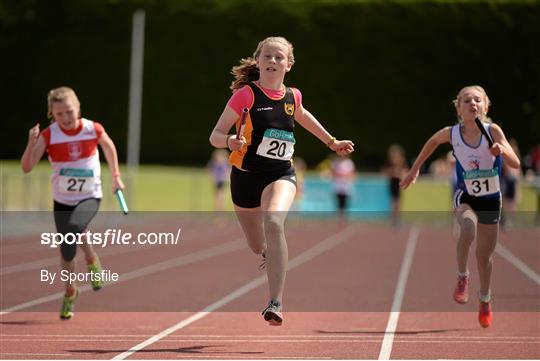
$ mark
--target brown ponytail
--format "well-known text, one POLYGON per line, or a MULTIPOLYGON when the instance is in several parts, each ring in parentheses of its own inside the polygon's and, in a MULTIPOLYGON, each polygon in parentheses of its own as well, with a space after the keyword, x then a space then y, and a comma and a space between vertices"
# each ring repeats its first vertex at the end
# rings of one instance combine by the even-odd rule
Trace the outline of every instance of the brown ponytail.
POLYGON ((234 75, 235 79, 231 84, 230 89, 234 91, 234 90, 239 89, 251 82, 259 79, 259 70, 257 67, 255 59, 251 57, 240 59, 240 65, 234 66, 231 71, 231 74, 234 75))

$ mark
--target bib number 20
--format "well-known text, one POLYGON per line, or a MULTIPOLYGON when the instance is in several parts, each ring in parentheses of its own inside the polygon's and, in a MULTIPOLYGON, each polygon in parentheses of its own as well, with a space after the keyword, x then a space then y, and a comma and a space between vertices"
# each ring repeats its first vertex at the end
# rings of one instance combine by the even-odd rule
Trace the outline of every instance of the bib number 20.
POLYGON ((274 140, 270 142, 270 147, 267 152, 268 155, 281 158, 284 157, 286 150, 286 144, 282 142, 279 142, 275 140, 274 140))

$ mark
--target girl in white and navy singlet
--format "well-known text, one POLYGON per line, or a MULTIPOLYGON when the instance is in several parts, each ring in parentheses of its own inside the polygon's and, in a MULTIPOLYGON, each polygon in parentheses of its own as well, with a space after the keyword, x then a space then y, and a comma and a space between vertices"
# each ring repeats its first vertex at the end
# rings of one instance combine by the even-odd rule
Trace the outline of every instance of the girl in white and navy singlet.
POLYGON ((493 255, 498 238, 501 203, 500 180, 503 161, 511 168, 519 168, 520 162, 499 126, 490 122, 487 114, 490 103, 484 88, 475 85, 463 87, 454 101, 457 114, 460 120, 459 124, 443 128, 434 134, 425 144, 409 172, 400 183, 401 187, 405 188, 415 181, 418 176, 420 167, 440 144, 451 143, 456 161, 457 188, 454 197, 454 213, 459 233, 457 241, 457 255, 458 277, 453 297, 457 303, 464 304, 469 300, 469 278, 468 261, 469 249, 473 241, 477 242, 476 254, 480 284, 479 291, 479 306, 478 321, 482 327, 490 327, 493 318, 491 304, 491 282, 493 255), (493 143, 490 147, 484 132, 490 136, 493 143), (478 126, 476 119, 484 119, 478 126))
MULTIPOLYGON (((502 167, 502 160, 501 156, 494 156, 489 150, 488 140, 482 135, 478 144, 475 145, 469 144, 463 139, 461 123, 452 127, 451 132, 451 142, 453 149, 453 154, 456 160, 455 168, 457 183, 457 189, 453 198, 454 208, 456 208, 462 203, 469 204, 473 210, 477 211, 477 215, 480 223, 489 224, 494 224, 499 222, 500 216, 501 201, 500 182, 502 167)), ((490 125, 484 123, 483 125, 487 132, 490 133, 490 125)))

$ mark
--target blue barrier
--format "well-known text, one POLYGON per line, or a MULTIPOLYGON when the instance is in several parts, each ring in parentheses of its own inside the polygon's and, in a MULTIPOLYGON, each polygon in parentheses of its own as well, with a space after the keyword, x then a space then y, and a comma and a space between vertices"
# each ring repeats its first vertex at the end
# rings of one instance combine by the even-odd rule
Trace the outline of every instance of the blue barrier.
MULTIPOLYGON (((362 175, 355 181, 353 194, 351 196, 347 210, 350 216, 356 218, 386 218, 391 210, 391 200, 389 192, 389 180, 383 176, 368 176, 362 175)), ((337 209, 337 202, 331 180, 326 179, 322 179, 316 176, 307 176, 304 182, 304 191, 302 196, 297 202, 295 207, 302 215, 307 216, 316 212, 335 212, 337 209)))

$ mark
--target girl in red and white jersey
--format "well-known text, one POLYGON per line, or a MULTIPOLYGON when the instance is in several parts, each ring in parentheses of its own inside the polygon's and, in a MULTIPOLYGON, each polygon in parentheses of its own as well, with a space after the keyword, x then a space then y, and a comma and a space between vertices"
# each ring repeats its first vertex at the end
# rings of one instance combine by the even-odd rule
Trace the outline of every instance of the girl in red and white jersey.
MULTIPOLYGON (((51 179, 54 204, 54 216, 57 232, 63 234, 71 233, 75 234, 83 233, 97 212, 102 195, 99 153, 97 145, 101 146, 113 178, 112 190, 123 189, 124 185, 120 176, 116 147, 101 124, 81 117, 79 101, 74 91, 66 86, 50 90, 48 97, 48 116, 52 121, 51 125, 40 134, 39 123, 30 129, 28 143, 21 160, 22 169, 26 173, 31 171, 46 151, 53 170, 51 179)), ((78 293, 76 284, 65 282, 65 295, 60 315, 61 319, 70 319, 73 315, 73 306, 78 293)), ((76 244, 61 243, 61 268, 71 273, 75 271, 76 244)), ((89 272, 98 274, 102 271, 99 259, 91 244, 84 243, 81 247, 85 254, 89 272)), ((92 277, 92 288, 98 291, 104 283, 92 277)))

